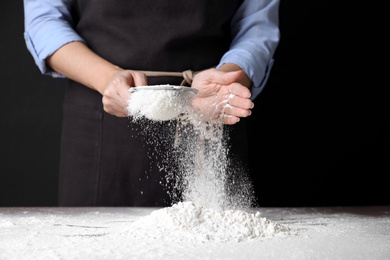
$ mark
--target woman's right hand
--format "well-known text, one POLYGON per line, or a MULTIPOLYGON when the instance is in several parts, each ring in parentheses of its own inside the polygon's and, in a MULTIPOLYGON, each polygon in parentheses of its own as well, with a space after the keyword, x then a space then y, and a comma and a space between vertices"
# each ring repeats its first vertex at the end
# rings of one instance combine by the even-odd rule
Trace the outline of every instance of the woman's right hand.
POLYGON ((46 59, 47 64, 55 71, 85 86, 97 91, 103 96, 102 101, 104 109, 106 112, 119 117, 124 117, 128 116, 126 109, 130 97, 129 88, 131 87, 147 85, 147 79, 145 74, 141 72, 129 70, 124 70, 99 56, 87 47, 84 43, 75 41, 64 45, 46 59))
POLYGON ((130 87, 143 86, 147 85, 147 78, 145 74, 141 72, 129 70, 121 70, 113 75, 109 80, 104 90, 101 94, 103 95, 102 100, 104 110, 108 113, 114 115, 118 117, 125 117, 129 116, 126 108, 127 108, 131 93, 129 91, 130 87))

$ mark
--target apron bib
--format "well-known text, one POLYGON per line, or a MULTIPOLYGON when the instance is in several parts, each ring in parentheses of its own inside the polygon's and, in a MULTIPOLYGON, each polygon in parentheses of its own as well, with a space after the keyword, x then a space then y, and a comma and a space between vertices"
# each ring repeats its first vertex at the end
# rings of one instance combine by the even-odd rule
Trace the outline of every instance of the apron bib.
MULTIPOLYGON (((111 1, 101 0, 79 0, 73 2, 75 29, 93 51, 102 57, 124 69, 180 72, 188 69, 197 71, 216 66, 222 56, 228 49, 231 41, 229 28, 232 17, 239 6, 241 1, 203 1, 199 0, 187 1, 115 0, 111 1)), ((127 118, 119 118, 104 112, 102 105, 102 96, 97 92, 71 80, 67 86, 64 106, 60 168, 59 201, 60 206, 166 206, 172 204, 168 195, 161 183, 166 173, 159 170, 160 157, 149 158, 148 153, 157 148, 146 142, 140 125, 132 122, 127 118)), ((152 77, 148 79, 148 85, 159 84, 179 85, 183 78, 167 77, 152 77)), ((172 139, 163 142, 171 142, 173 147, 175 124, 167 122, 153 125, 163 132, 172 133, 172 139)), ((168 144, 165 148, 159 147, 159 153, 164 154, 164 149, 170 149, 168 144)))

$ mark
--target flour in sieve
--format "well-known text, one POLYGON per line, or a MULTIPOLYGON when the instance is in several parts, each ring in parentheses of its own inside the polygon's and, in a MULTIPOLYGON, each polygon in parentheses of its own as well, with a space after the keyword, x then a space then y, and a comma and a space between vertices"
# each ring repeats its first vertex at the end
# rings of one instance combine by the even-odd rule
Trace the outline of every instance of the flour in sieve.
POLYGON ((172 120, 185 111, 187 106, 189 106, 194 96, 194 93, 190 91, 181 91, 162 89, 171 85, 158 85, 154 86, 152 90, 144 90, 136 91, 132 93, 127 107, 128 114, 132 116, 135 120, 140 118, 145 117, 151 120, 160 121, 172 120))

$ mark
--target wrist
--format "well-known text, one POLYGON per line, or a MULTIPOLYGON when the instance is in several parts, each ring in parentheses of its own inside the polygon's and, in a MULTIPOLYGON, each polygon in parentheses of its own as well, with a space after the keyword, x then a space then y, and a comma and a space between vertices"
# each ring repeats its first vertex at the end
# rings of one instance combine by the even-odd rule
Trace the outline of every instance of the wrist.
MULTIPOLYGON (((242 68, 237 65, 233 63, 224 63, 217 69, 224 72, 228 72, 242 70, 242 68)), ((244 75, 238 82, 244 86, 245 86, 248 88, 250 88, 252 86, 252 82, 246 73, 244 73, 244 75)))
POLYGON ((85 43, 75 41, 66 44, 53 53, 53 54, 46 59, 47 64, 55 71, 63 75, 68 78, 80 83, 103 94, 108 82, 115 74, 119 73, 122 69, 97 55, 84 44, 85 43))
POLYGON ((111 64, 105 64, 104 69, 102 69, 102 73, 101 73, 99 78, 97 78, 96 82, 94 85, 95 90, 96 90, 101 94, 103 95, 104 92, 107 87, 114 76, 123 71, 123 69, 115 65, 111 64))

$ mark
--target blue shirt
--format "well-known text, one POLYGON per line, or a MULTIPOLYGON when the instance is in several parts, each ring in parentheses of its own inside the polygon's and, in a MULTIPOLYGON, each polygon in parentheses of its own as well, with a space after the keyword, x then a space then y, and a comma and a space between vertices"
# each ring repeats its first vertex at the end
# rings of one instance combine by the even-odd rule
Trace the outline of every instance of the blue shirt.
MULTIPOLYGON (((225 63, 233 63, 241 67, 253 82, 251 99, 254 100, 262 90, 268 78, 273 62, 273 56, 280 39, 279 25, 279 0, 244 0, 234 16, 231 25, 231 31, 233 38, 230 48, 222 57, 217 67, 218 68, 225 63)), ((45 59, 65 44, 74 41, 85 42, 77 33, 74 29, 72 17, 70 13, 70 7, 72 0, 24 0, 25 24, 25 30, 24 35, 27 47, 34 59, 38 67, 43 74, 50 75, 54 77, 63 77, 46 65, 45 59)))

